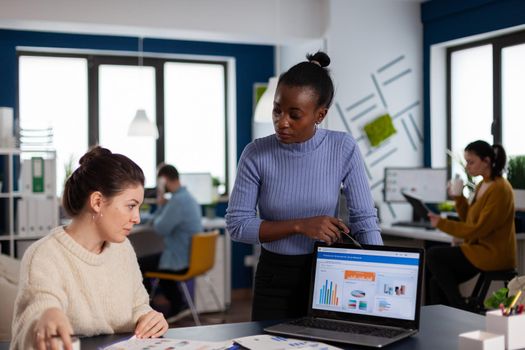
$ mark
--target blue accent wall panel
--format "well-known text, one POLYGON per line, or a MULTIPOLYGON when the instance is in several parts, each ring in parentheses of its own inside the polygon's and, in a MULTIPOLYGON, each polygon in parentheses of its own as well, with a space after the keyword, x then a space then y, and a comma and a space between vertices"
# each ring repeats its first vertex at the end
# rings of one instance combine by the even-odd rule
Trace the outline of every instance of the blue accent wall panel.
MULTIPOLYGON (((158 39, 144 38, 143 43, 144 52, 201 55, 226 56, 235 58, 236 76, 236 87, 237 157, 251 140, 251 123, 253 104, 253 85, 257 82, 267 82, 269 78, 274 75, 274 47, 266 45, 234 44, 193 41, 158 39)), ((16 115, 18 82, 18 65, 16 53, 16 46, 46 47, 78 49, 112 50, 117 51, 138 51, 138 37, 54 33, 0 29, 0 106, 13 107, 16 115)), ((235 243, 232 250, 232 288, 245 288, 251 286, 251 269, 244 266, 244 256, 251 253, 251 246, 240 243, 235 243)), ((225 207, 220 211, 224 213, 225 207)))
POLYGON ((525 24, 525 1, 521 0, 433 0, 421 3, 421 17, 423 24, 423 79, 424 89, 423 93, 424 103, 424 166, 431 166, 431 161, 430 99, 430 49, 432 45, 452 40, 525 24))

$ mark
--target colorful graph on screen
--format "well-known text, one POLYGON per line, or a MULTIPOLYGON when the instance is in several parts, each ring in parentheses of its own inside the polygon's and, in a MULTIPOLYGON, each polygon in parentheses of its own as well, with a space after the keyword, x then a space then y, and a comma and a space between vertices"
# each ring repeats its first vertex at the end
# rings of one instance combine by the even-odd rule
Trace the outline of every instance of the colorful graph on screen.
POLYGON ((331 281, 325 280, 325 284, 321 287, 320 291, 319 304, 338 306, 339 304, 339 299, 337 296, 338 285, 335 283, 331 281))

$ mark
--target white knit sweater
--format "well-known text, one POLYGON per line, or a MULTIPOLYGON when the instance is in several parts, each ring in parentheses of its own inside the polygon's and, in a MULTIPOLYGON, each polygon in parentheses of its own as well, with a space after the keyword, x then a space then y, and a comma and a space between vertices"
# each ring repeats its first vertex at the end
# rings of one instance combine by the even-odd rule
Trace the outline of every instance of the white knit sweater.
POLYGON ((89 336, 133 331, 138 318, 151 310, 147 293, 142 283, 142 278, 135 253, 129 241, 118 244, 107 242, 101 254, 91 253, 76 242, 64 231, 63 227, 56 227, 50 234, 31 245, 24 255, 21 266, 19 288, 15 306, 12 333, 11 349, 32 349, 32 329, 44 310, 53 307, 57 307, 64 311, 72 325, 75 334, 89 336))

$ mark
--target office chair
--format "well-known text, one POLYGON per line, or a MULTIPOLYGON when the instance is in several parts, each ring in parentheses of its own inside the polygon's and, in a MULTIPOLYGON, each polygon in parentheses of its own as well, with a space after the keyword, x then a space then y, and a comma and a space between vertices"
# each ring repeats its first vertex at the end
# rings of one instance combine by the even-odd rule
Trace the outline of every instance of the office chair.
MULTIPOLYGON (((194 321, 196 325, 201 325, 198 315, 198 313, 188 289, 187 285, 187 281, 202 275, 204 280, 209 287, 214 300, 218 308, 221 309, 221 305, 218 297, 209 278, 205 273, 213 268, 215 260, 215 254, 217 238, 219 234, 219 230, 213 230, 215 231, 194 234, 192 238, 189 267, 187 272, 183 274, 179 274, 162 272, 147 272, 143 275, 147 278, 152 278, 157 280, 153 285, 158 285, 158 280, 164 279, 179 282, 182 288, 184 295, 192 314, 194 321)), ((152 288, 150 298, 154 295, 156 288, 152 288)))
POLYGON ((490 286, 493 281, 503 281, 506 288, 508 284, 508 282, 517 276, 517 271, 513 269, 508 270, 494 271, 488 271, 480 272, 475 286, 471 294, 468 298, 468 308, 474 312, 483 314, 485 310, 484 303, 490 286))

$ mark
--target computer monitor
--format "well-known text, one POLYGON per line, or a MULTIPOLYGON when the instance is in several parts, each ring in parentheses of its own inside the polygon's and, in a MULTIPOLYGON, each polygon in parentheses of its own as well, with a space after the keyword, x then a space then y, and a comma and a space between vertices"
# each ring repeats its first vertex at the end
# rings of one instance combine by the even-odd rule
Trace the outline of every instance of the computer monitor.
POLYGON ((403 193, 411 194, 422 199, 426 203, 438 203, 447 200, 447 168, 418 168, 386 167, 384 179, 384 201, 388 203, 406 203, 406 199, 403 195, 403 193))
POLYGON ((216 199, 216 192, 214 193, 215 188, 213 186, 213 182, 211 173, 180 173, 179 178, 182 186, 185 186, 191 194, 192 194, 199 204, 203 205, 212 204, 216 199))

